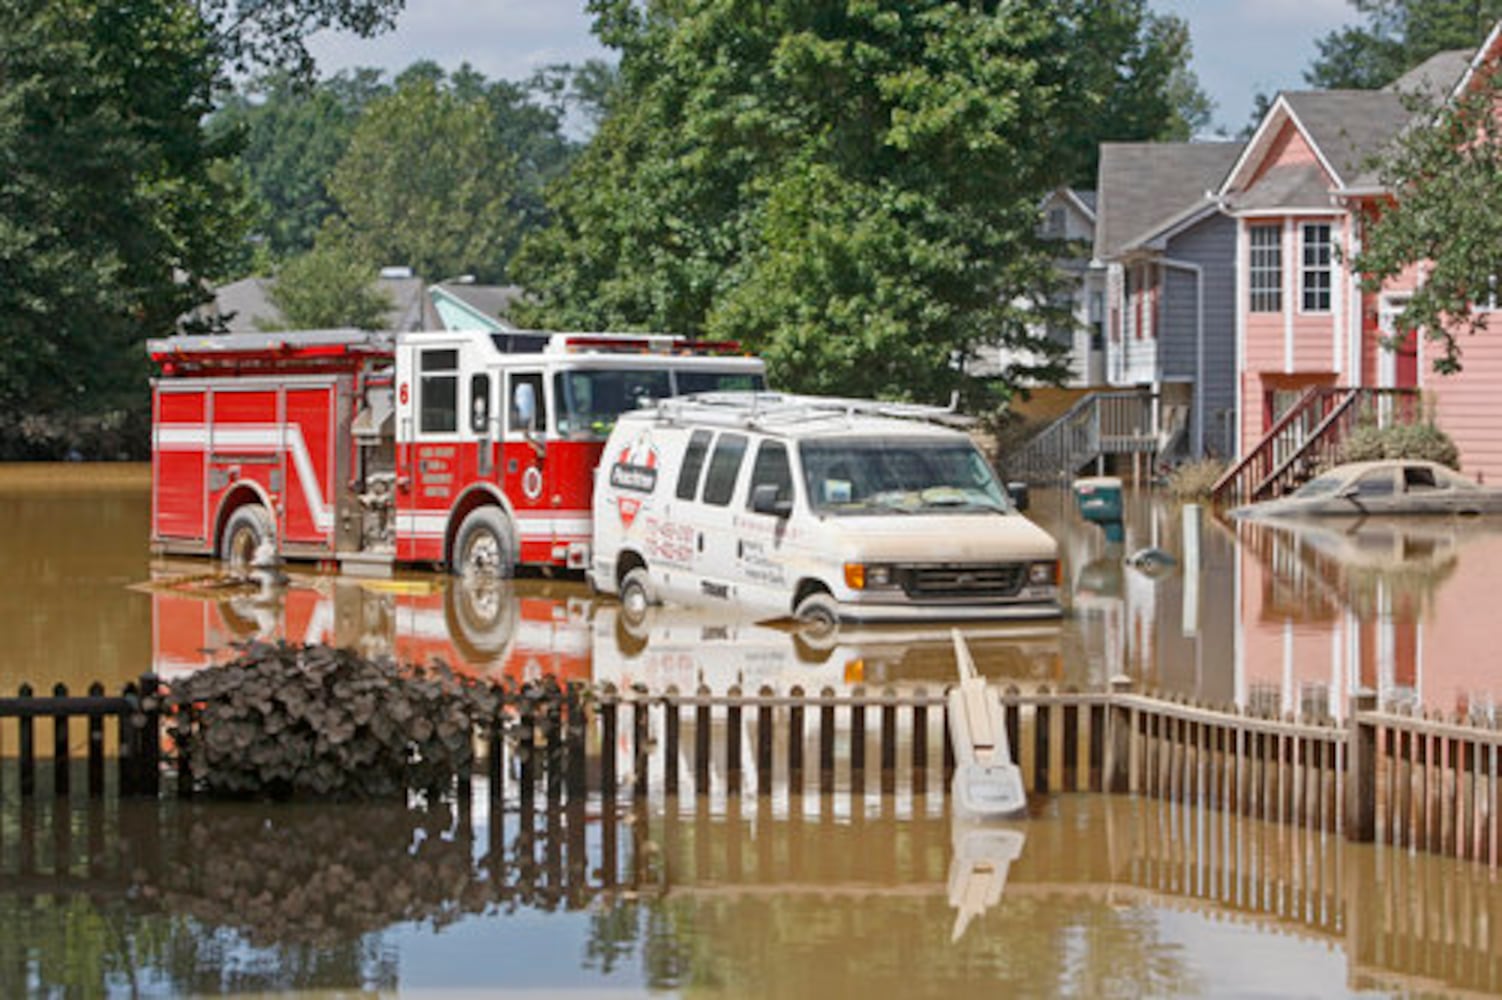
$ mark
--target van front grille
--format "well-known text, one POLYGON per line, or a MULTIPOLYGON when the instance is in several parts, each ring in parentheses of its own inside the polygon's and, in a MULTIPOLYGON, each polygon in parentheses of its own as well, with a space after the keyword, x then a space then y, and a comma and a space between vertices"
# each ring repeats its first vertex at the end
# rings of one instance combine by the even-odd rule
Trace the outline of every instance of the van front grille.
POLYGON ((1014 597, 1021 589, 1026 579, 1027 565, 1022 563, 998 564, 936 564, 902 567, 899 571, 899 578, 907 595, 912 598, 979 597, 1014 597))

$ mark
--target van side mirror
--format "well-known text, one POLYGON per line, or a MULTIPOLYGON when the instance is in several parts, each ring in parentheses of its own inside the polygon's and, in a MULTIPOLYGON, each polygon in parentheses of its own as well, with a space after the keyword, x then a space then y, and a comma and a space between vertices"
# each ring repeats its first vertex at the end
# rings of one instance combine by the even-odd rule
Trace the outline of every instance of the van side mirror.
POLYGON ((753 512, 785 518, 791 515, 793 505, 791 499, 779 499, 780 488, 775 484, 763 483, 753 486, 751 497, 751 508, 753 512))
POLYGON ((1030 503, 1029 484, 1024 481, 1011 481, 1006 484, 1007 490, 1014 506, 1018 512, 1027 512, 1030 503))

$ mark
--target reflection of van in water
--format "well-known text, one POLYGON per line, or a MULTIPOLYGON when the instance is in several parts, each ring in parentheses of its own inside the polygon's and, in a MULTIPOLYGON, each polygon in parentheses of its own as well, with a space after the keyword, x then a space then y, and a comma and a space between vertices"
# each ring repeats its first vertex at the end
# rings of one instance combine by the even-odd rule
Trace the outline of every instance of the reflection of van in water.
POLYGON ((1018 512, 968 435, 933 422, 941 409, 766 393, 719 393, 662 402, 654 408, 625 414, 616 424, 600 462, 594 498, 593 584, 604 592, 619 593, 629 615, 656 601, 728 607, 759 616, 861 621, 1037 617, 1059 615, 1057 545, 1049 535, 1018 512))

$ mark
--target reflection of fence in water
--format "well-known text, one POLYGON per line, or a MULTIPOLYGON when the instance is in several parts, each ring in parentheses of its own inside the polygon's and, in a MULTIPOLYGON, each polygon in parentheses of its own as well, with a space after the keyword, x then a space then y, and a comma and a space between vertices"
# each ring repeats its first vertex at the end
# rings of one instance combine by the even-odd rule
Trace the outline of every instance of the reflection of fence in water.
MULTIPOLYGON (((769 798, 747 797, 727 813, 698 798, 691 809, 599 811, 581 801, 550 807, 541 799, 499 809, 482 780, 471 805, 438 807, 182 805, 164 813, 151 803, 13 799, 0 810, 0 894, 43 899, 79 893, 138 911, 192 915, 210 932, 233 928, 255 946, 320 944, 414 921, 440 924, 499 905, 545 912, 594 908, 617 900, 926 899, 941 903, 952 858, 951 825, 943 818, 842 813, 827 799, 779 819, 769 798), (277 894, 277 886, 327 887, 337 878, 345 893, 277 894)), ((1251 924, 1344 949, 1353 988, 1406 992, 1502 990, 1502 883, 1473 877, 1451 860, 1349 843, 1318 830, 1274 825, 1223 810, 1173 801, 1106 797, 1087 808, 1088 823, 1075 814, 1025 824, 1027 845, 1012 868, 1001 902, 1054 898, 1177 910, 1210 920, 1251 924)))

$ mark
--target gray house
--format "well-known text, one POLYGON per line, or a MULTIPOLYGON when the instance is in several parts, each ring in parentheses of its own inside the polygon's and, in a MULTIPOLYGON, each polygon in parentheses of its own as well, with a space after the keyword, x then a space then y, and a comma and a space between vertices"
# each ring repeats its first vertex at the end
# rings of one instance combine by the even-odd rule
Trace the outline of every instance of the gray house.
POLYGON ((1237 373, 1236 338, 1236 223, 1219 209, 1214 193, 1242 150, 1242 142, 1193 142, 1189 143, 1102 143, 1098 174, 1094 262, 1105 268, 1105 383, 1115 387, 1152 389, 1159 398, 1158 429, 1178 437, 1177 453, 1189 457, 1235 455, 1234 439, 1237 373))

